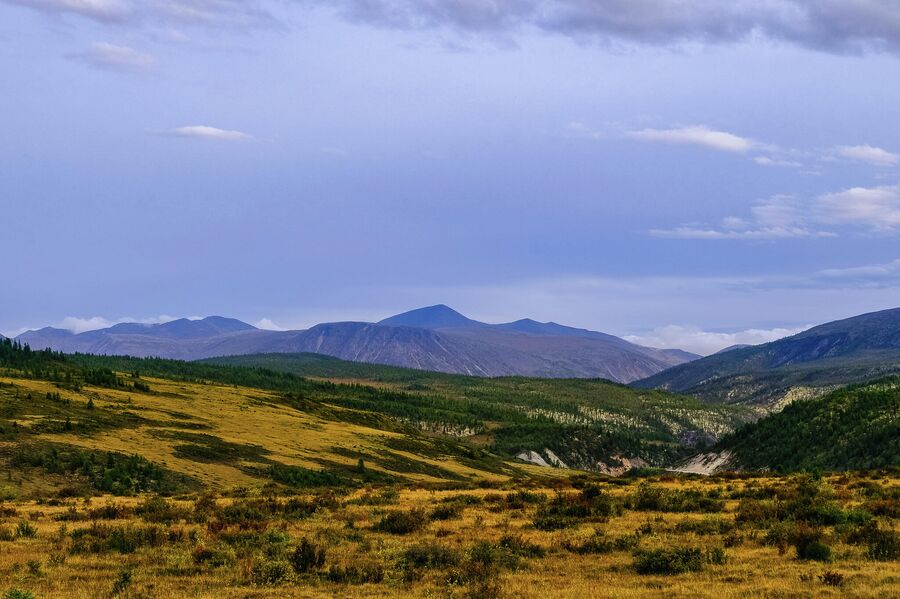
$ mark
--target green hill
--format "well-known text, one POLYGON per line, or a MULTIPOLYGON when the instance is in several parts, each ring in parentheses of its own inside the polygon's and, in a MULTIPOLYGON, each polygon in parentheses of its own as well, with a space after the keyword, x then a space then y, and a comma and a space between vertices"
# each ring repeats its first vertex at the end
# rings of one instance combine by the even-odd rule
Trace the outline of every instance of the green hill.
POLYGON ((734 454, 730 465, 750 469, 773 469, 787 471, 865 469, 900 465, 900 377, 893 377, 866 384, 853 386, 835 391, 819 399, 794 402, 783 410, 742 428, 719 443, 716 450, 727 450, 734 454))

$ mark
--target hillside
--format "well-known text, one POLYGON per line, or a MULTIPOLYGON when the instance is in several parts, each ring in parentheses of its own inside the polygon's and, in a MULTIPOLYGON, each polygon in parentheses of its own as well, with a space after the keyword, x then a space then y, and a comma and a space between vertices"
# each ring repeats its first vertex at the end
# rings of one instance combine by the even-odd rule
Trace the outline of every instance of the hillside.
POLYGON ((820 399, 794 402, 779 412, 740 429, 720 442, 716 447, 717 451, 727 451, 732 455, 727 466, 751 469, 772 469, 781 471, 866 469, 900 465, 900 378, 894 377, 863 385, 855 386, 833 392, 820 399))
POLYGON ((714 441, 751 416, 747 412, 729 407, 709 407, 694 399, 657 392, 636 392, 624 386, 600 380, 488 379, 392 369, 397 375, 377 375, 381 382, 358 376, 332 377, 339 371, 367 366, 325 359, 331 369, 316 380, 270 369, 148 359, 65 355, 16 349, 5 341, 6 355, 0 362, 7 402, 0 429, 54 434, 43 441, 126 451, 128 447, 152 447, 161 464, 172 464, 177 439, 193 438, 193 443, 217 448, 220 442, 262 448, 269 457, 256 463, 310 467, 315 463, 333 468, 352 466, 361 456, 376 469, 386 461, 396 463, 396 451, 403 451, 406 459, 437 455, 497 475, 517 476, 516 456, 556 460, 571 467, 619 472, 629 464, 665 465, 688 455, 696 443, 714 441), (347 439, 353 449, 325 446, 331 437, 347 439), (258 429, 248 428, 258 411, 258 429), (330 430, 321 440, 314 430, 330 430), (96 407, 94 412, 86 411, 89 399, 96 407), (266 428, 282 430, 274 438, 266 428), (104 426, 94 426, 101 415, 104 426))
POLYGON ((184 319, 157 325, 126 323, 104 329, 75 334, 66 330, 46 328, 21 334, 17 339, 35 348, 48 348, 68 353, 83 353, 192 360, 220 356, 268 353, 314 352, 354 361, 393 365, 434 371, 482 376, 508 376, 512 375, 569 378, 603 378, 628 383, 699 356, 678 350, 663 350, 639 346, 608 334, 529 320, 493 325, 472 320, 446 306, 438 305, 403 313, 377 323, 355 322, 323 323, 301 331, 277 331, 261 330, 240 321, 219 317, 191 320, 184 319))
POLYGON ((619 469, 623 462, 620 458, 639 458, 649 464, 663 464, 698 443, 710 443, 755 415, 750 411, 739 407, 705 405, 697 400, 655 391, 636 392, 622 385, 603 380, 525 378, 521 377, 483 378, 347 362, 312 354, 269 354, 210 359, 207 363, 261 368, 304 376, 377 385, 381 389, 404 393, 408 399, 392 413, 388 404, 367 403, 367 409, 389 413, 407 419, 413 406, 431 406, 436 412, 415 415, 412 421, 420 429, 456 435, 490 447, 504 455, 513 456, 533 451, 542 456, 557 455, 566 465, 587 469, 619 469))
POLYGON ((774 409, 796 398, 818 396, 838 386, 865 381, 900 372, 900 309, 892 309, 863 315, 818 326, 796 335, 763 345, 737 348, 672 368, 634 383, 637 388, 656 388, 689 394, 710 402, 755 404, 774 409))

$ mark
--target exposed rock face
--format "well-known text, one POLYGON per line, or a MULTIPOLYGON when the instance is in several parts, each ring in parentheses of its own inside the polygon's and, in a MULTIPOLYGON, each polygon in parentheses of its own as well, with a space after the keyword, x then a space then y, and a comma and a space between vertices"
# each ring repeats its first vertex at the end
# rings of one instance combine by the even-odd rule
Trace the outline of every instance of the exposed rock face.
POLYGON ((670 469, 671 471, 696 474, 709 475, 713 474, 721 470, 728 470, 733 460, 732 452, 726 451, 721 452, 705 453, 696 455, 680 465, 670 469))
POLYGON ((38 350, 47 347, 60 351, 145 357, 151 356, 189 360, 232 355, 275 353, 313 352, 353 361, 393 365, 425 370, 481 376, 503 376, 514 375, 548 377, 604 378, 619 382, 630 382, 696 357, 685 352, 642 347, 603 333, 526 320, 507 324, 491 325, 471 320, 445 306, 434 306, 392 317, 379 323, 347 322, 321 324, 304 331, 264 331, 236 320, 216 317, 195 321, 185 319, 161 325, 125 324, 75 335, 68 331, 48 328, 25 333, 18 338, 38 350))

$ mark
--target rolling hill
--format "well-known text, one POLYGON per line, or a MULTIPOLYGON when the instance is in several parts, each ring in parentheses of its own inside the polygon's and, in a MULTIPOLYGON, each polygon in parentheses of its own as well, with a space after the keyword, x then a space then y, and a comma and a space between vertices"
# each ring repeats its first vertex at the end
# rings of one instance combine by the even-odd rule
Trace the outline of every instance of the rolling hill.
POLYGON ((835 391, 819 399, 794 402, 779 412, 748 425, 725 437, 715 448, 718 453, 727 452, 721 467, 756 470, 769 469, 782 471, 815 470, 824 471, 879 468, 900 465, 900 378, 893 377, 835 391))
POLYGON ((65 352, 193 360, 219 356, 276 353, 314 352, 354 361, 393 365, 435 371, 493 377, 513 375, 570 378, 605 378, 619 382, 630 382, 698 357, 687 352, 643 347, 603 333, 528 320, 496 325, 474 321, 442 304, 403 313, 376 323, 354 322, 324 323, 299 331, 263 331, 237 320, 217 317, 194 320, 183 319, 160 325, 121 324, 105 329, 76 334, 61 329, 47 328, 27 332, 16 338, 35 348, 49 348, 65 352))
POLYGON ((636 388, 655 388, 690 394, 709 402, 755 404, 774 410, 795 399, 818 396, 839 386, 866 381, 900 372, 900 309, 892 309, 863 315, 818 326, 796 335, 767 344, 733 349, 669 369, 633 383, 636 388))

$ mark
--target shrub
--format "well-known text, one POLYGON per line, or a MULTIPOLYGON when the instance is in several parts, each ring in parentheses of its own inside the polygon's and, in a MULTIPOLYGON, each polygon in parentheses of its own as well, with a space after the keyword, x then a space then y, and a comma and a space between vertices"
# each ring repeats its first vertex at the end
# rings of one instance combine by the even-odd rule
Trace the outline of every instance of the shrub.
POLYGON ((133 568, 124 568, 119 574, 113 586, 111 594, 114 596, 118 595, 126 591, 131 585, 133 578, 133 568))
POLYGON ((633 549, 636 546, 638 539, 636 535, 631 535, 623 537, 607 538, 600 530, 596 530, 592 536, 581 543, 577 544, 567 540, 563 542, 563 547, 568 551, 579 554, 600 554, 609 553, 615 551, 625 551, 633 549))
POLYGON ((289 560, 295 572, 299 574, 305 573, 320 569, 324 566, 326 555, 325 549, 321 548, 304 537, 291 554, 289 560))
POLYGON ((191 513, 188 509, 182 508, 160 496, 154 496, 146 499, 135 508, 135 513, 145 521, 159 523, 172 523, 190 517, 191 513))
POLYGON ((634 552, 634 566, 638 574, 654 574, 673 575, 688 572, 696 572, 702 570, 704 559, 703 554, 699 548, 684 548, 682 549, 661 549, 634 552))
POLYGON ((415 509, 410 511, 394 511, 384 515, 374 528, 379 531, 394 534, 405 535, 422 529, 428 522, 428 516, 420 509, 415 509))
POLYGON ((197 564, 203 564, 215 568, 229 566, 235 563, 236 559, 235 551, 230 546, 222 544, 218 544, 211 547, 206 547, 202 545, 196 546, 192 552, 192 559, 197 564))
POLYGON ((830 561, 832 557, 832 549, 822 541, 822 533, 820 530, 806 526, 800 526, 794 532, 792 536, 791 541, 795 548, 797 558, 803 560, 826 561, 830 561))
POLYGON ((458 518, 462 512, 462 506, 458 504, 447 504, 438 506, 431 512, 430 517, 433 520, 438 520, 443 521, 458 518))
POLYGON ((343 566, 332 565, 329 569, 327 576, 329 580, 336 583, 353 584, 380 583, 384 578, 384 569, 380 564, 373 562, 361 562, 363 563, 343 566))
POLYGON ((507 534, 502 537, 499 542, 499 547, 517 556, 528 558, 541 558, 546 554, 546 550, 541 546, 533 543, 524 539, 519 535, 515 535, 507 534))
POLYGON ((824 584, 828 586, 839 587, 843 585, 844 581, 844 575, 840 573, 833 571, 829 570, 818 576, 819 580, 824 584))
POLYGON ((887 530, 875 529, 869 535, 867 542, 867 548, 866 555, 871 559, 881 561, 888 561, 900 559, 900 534, 892 530, 887 530))
MULTIPOLYGON (((119 504, 109 504, 89 510, 88 517, 91 520, 108 520, 125 519, 131 516, 135 512, 131 507, 119 504)), ((69 511, 75 513, 74 506, 69 511)), ((78 520, 77 516, 72 518, 72 520, 78 520)))
POLYGON ((10 588, 3 594, 3 599, 35 599, 35 595, 31 591, 25 590, 18 588, 10 588))
POLYGON ((721 512, 724 508, 724 502, 720 499, 704 496, 701 492, 693 490, 686 491, 680 490, 672 490, 643 483, 630 499, 631 507, 636 510, 641 511, 684 512, 721 512))
POLYGON ((434 543, 414 545, 406 549, 398 562, 397 566, 403 576, 404 581, 409 582, 420 578, 420 571, 423 570, 456 566, 461 562, 461 555, 453 549, 434 543))
POLYGON ((128 525, 119 527, 103 524, 94 523, 90 527, 73 530, 70 534, 73 542, 69 552, 74 554, 83 553, 101 553, 109 551, 115 551, 121 553, 132 553, 143 546, 157 547, 169 542, 178 542, 179 533, 175 531, 168 532, 163 528, 157 525, 143 526, 128 525))
POLYGON ((608 494, 604 493, 596 486, 588 485, 577 494, 567 493, 559 493, 550 501, 539 508, 536 513, 534 520, 535 527, 541 530, 555 530, 565 528, 576 524, 580 519, 591 518, 596 520, 605 521, 610 517, 621 513, 622 509, 620 502, 608 494))
POLYGON ((254 563, 251 574, 254 584, 261 585, 277 585, 282 584, 288 580, 291 576, 292 566, 287 561, 279 559, 260 559, 254 563))
POLYGON ((15 530, 16 537, 21 538, 35 538, 37 535, 37 531, 35 527, 28 522, 23 520, 18 523, 15 530))

